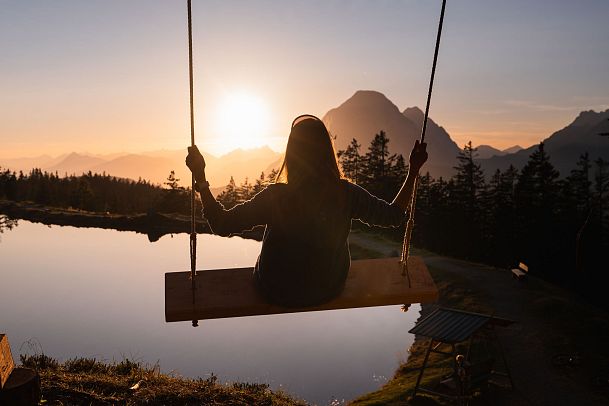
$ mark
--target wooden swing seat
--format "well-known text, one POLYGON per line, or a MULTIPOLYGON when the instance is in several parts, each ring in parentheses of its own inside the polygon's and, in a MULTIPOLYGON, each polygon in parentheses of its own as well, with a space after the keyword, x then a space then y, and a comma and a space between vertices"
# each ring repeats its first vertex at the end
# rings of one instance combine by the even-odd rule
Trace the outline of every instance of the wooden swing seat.
POLYGON ((423 260, 419 257, 411 256, 408 261, 410 288, 407 276, 402 276, 402 267, 398 258, 369 259, 352 261, 345 288, 340 296, 327 303, 318 306, 301 308, 289 308, 268 304, 256 289, 252 277, 253 268, 244 268, 205 270, 196 272, 194 297, 190 272, 165 273, 165 316, 167 322, 171 322, 262 315, 342 309, 377 306, 434 302, 438 296, 438 291, 423 260))

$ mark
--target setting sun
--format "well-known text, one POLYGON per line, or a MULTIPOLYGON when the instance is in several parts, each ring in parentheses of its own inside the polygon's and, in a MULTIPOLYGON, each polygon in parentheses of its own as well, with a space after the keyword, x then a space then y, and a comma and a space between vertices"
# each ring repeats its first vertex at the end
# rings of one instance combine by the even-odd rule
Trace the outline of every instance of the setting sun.
POLYGON ((217 111, 215 117, 216 122, 215 127, 216 134, 222 141, 223 146, 229 150, 239 148, 246 149, 258 147, 269 143, 270 122, 270 115, 269 110, 265 102, 258 97, 248 93, 243 92, 227 93, 218 105, 217 111))

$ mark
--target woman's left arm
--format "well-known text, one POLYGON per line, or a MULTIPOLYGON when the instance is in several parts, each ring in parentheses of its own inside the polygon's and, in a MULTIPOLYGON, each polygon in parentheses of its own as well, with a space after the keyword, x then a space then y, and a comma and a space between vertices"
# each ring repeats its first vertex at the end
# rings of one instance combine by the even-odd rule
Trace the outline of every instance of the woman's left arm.
POLYGON ((196 146, 188 147, 188 155, 185 162, 195 177, 196 185, 195 189, 200 193, 205 215, 214 233, 219 235, 226 236, 233 234, 237 234, 249 230, 258 225, 263 225, 268 223, 268 218, 270 215, 271 190, 265 189, 251 199, 236 206, 228 210, 223 207, 216 199, 211 192, 205 174, 205 161, 202 155, 196 146))

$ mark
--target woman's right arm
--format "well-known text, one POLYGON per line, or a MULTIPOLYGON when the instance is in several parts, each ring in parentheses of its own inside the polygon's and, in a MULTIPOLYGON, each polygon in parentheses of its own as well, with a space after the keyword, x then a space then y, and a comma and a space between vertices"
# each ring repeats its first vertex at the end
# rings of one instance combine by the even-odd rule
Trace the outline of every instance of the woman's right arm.
POLYGON ((272 191, 268 188, 264 189, 250 200, 241 203, 232 208, 227 210, 216 199, 211 192, 205 174, 205 162, 203 157, 196 146, 188 148, 188 155, 186 159, 186 163, 195 177, 196 185, 196 190, 200 193, 205 215, 214 233, 223 236, 238 234, 244 231, 249 230, 258 225, 263 225, 268 223, 271 211, 270 207, 272 199, 271 198, 272 191))
POLYGON ((186 158, 186 164, 194 176, 195 181, 197 185, 196 189, 200 193, 202 202, 204 207, 208 207, 219 204, 209 189, 205 174, 205 170, 206 164, 204 159, 197 146, 188 147, 188 154, 186 158))

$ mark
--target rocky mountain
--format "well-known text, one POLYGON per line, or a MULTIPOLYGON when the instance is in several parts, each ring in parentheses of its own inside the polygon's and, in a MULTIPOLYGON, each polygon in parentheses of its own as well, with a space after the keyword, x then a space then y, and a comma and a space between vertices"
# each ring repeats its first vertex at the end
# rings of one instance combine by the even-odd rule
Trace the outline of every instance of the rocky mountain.
MULTIPOLYGON (((416 139, 419 139, 424 116, 423 112, 417 107, 408 108, 402 112, 388 99, 381 93, 374 91, 358 91, 340 106, 327 112, 323 119, 330 132, 335 138, 336 150, 345 149, 352 138, 356 138, 362 146, 360 153, 364 154, 371 141, 380 130, 384 130, 390 139, 389 148, 390 153, 402 154, 407 158, 416 139)), ((444 129, 429 118, 426 137, 430 157, 426 167, 434 176, 448 176, 452 174, 459 148, 444 129)))
MULTIPOLYGON (((581 112, 573 122, 564 128, 554 133, 543 141, 547 152, 553 165, 559 170, 562 176, 567 176, 574 167, 581 154, 588 152, 592 161, 600 157, 609 161, 609 139, 598 134, 609 131, 609 109, 603 112, 587 111, 581 112)), ((520 150, 514 153, 479 160, 487 175, 492 174, 496 169, 505 170, 510 164, 520 169, 525 165, 533 151, 537 148, 537 144, 528 148, 520 150)))

